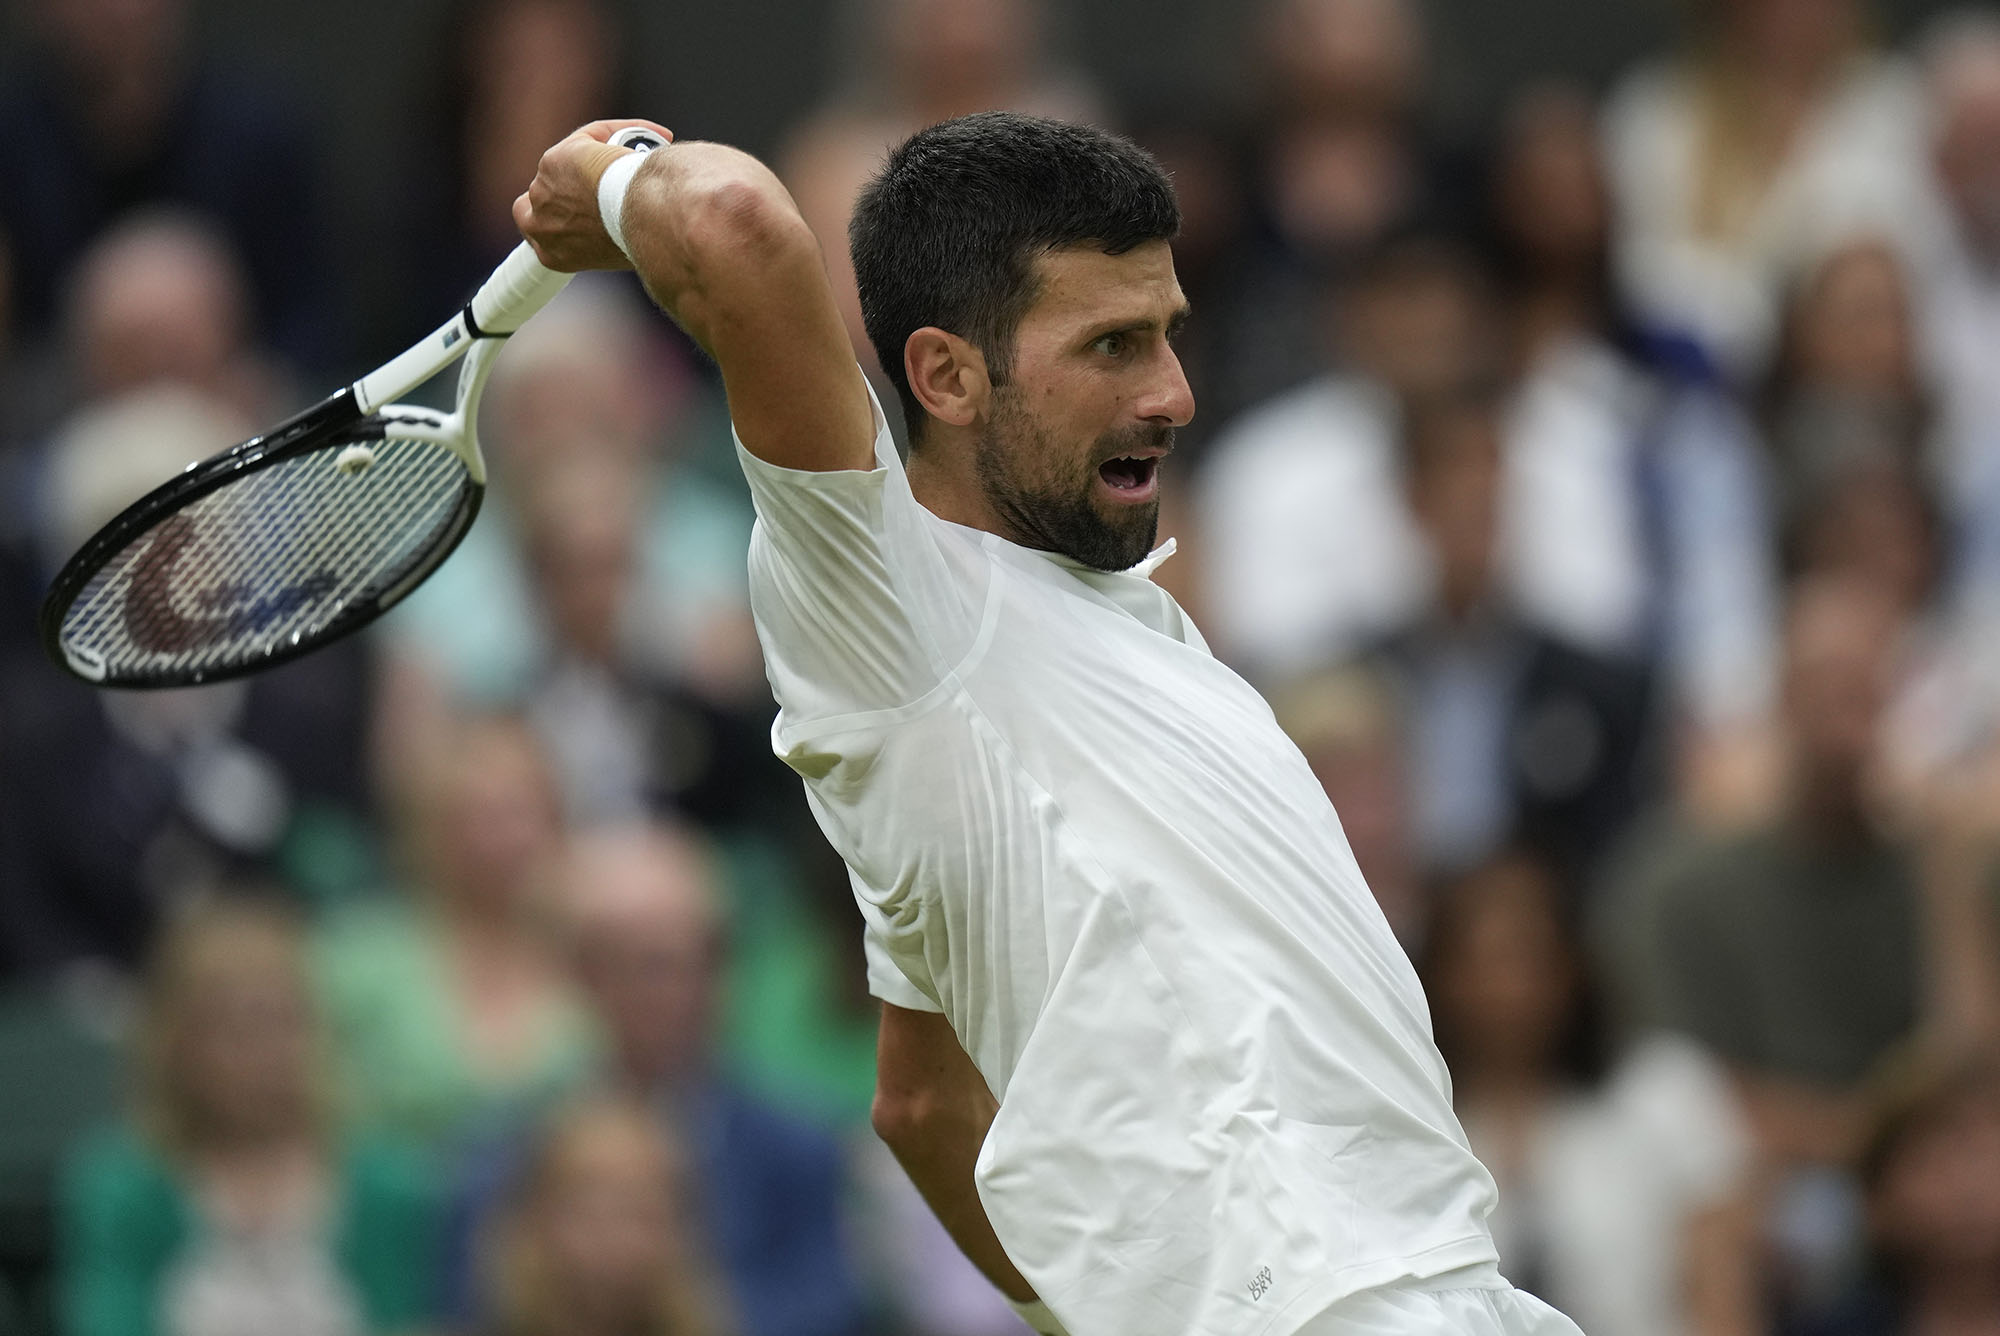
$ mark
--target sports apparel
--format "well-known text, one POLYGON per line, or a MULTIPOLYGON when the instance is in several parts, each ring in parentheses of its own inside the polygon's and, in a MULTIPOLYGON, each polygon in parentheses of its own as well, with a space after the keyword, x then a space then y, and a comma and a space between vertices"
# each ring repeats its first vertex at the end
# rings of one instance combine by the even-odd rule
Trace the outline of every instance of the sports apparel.
POLYGON ((1296 1336, 1580 1336, 1575 1323, 1534 1296, 1512 1289, 1492 1267, 1478 1267, 1418 1282, 1368 1291, 1343 1300, 1300 1327, 1296 1336))
POLYGON ((1128 572, 1106 573, 937 518, 915 500, 877 405, 874 470, 817 473, 782 470, 738 449, 759 516, 750 548, 751 603, 781 712, 772 729, 776 752, 801 774, 822 829, 847 862, 864 918, 872 990, 895 1005, 942 1012, 1001 1104, 974 1171, 980 1198, 1002 1245, 1055 1316, 1078 1336, 1282 1336, 1347 1293, 1494 1260, 1485 1220, 1495 1193, 1455 1119, 1417 978, 1362 881, 1328 798, 1257 692, 1214 658, 1174 600, 1148 578, 1171 543, 1128 572))

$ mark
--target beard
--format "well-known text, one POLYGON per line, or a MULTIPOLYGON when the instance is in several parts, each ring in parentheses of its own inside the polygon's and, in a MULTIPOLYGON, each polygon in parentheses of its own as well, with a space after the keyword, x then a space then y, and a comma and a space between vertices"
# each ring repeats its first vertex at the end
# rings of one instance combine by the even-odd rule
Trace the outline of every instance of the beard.
POLYGON ((1136 505, 1100 505, 1095 494, 1101 464, 1142 450, 1172 447, 1173 428, 1144 425, 1099 437, 1082 457, 1072 457, 1034 420, 1014 386, 995 387, 994 410, 976 445, 975 470, 986 499, 1009 530, 1005 536, 1027 547, 1060 553, 1089 568, 1108 572, 1123 571, 1139 563, 1156 545, 1159 499, 1136 505))

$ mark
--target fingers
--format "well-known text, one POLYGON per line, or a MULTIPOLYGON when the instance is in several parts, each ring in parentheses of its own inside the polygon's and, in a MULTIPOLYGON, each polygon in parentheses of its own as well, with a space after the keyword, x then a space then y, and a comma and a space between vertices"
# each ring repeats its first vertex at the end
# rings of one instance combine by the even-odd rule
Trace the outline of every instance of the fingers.
POLYGON ((653 121, 643 119, 628 118, 596 120, 581 127, 574 134, 587 136, 600 142, 608 142, 612 135, 625 128, 644 128, 658 135, 666 142, 672 142, 674 137, 672 131, 653 121))

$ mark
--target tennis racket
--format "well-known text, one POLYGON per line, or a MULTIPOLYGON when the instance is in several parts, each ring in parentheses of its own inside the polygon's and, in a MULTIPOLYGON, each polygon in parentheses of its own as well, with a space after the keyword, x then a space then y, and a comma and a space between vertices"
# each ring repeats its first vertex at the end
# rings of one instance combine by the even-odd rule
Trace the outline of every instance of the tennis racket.
MULTIPOLYGON (((477 442, 478 401, 503 341, 560 292, 573 276, 547 269, 525 242, 513 251, 457 315, 425 339, 328 398, 262 434, 194 465, 139 499, 90 538, 57 574, 40 611, 44 647, 59 665, 89 682, 106 687, 172 687, 219 681, 275 666, 360 629, 402 600, 449 556, 477 517, 487 472, 477 442), (459 362, 454 408, 449 413, 393 401, 459 362)), ((637 128, 619 132, 611 141, 642 152, 660 146, 660 138, 637 128)))

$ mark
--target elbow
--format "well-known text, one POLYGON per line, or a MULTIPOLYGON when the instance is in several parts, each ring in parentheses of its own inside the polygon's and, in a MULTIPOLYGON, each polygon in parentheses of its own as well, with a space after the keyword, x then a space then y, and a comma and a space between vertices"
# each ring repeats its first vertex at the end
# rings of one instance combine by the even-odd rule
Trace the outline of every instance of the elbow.
POLYGON ((893 1151, 919 1140, 929 1119, 924 1098, 913 1092, 899 1092, 878 1087, 871 1104, 870 1121, 877 1136, 893 1151))
POLYGON ((819 262, 816 240, 783 186, 759 165, 752 170, 721 173, 702 183, 688 203, 684 234, 687 247, 697 260, 766 267, 790 257, 809 255, 816 266, 819 262))

